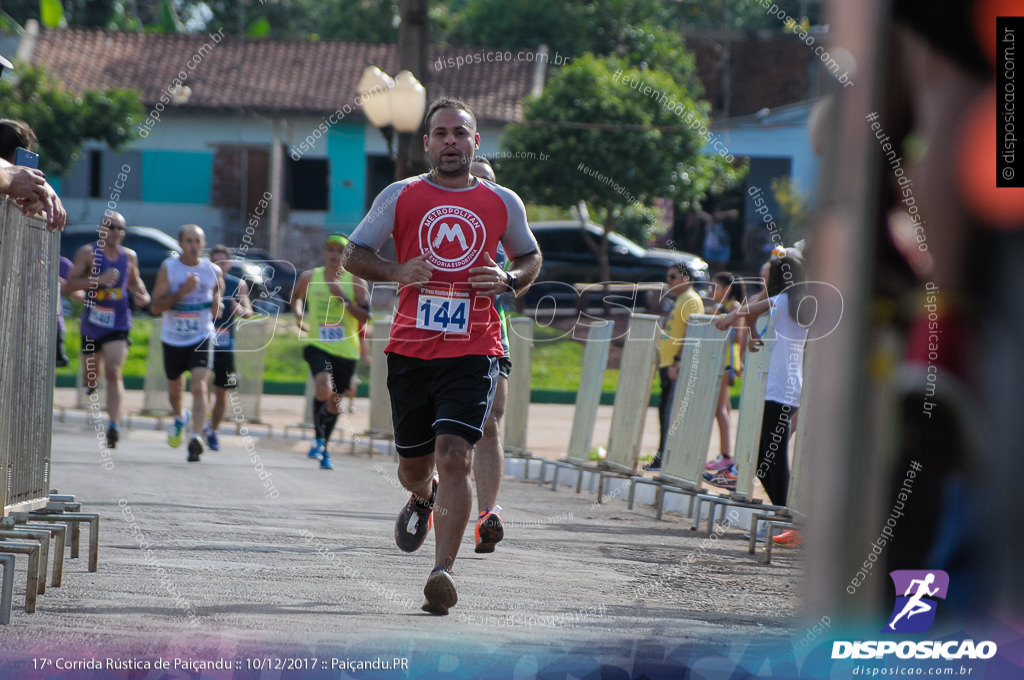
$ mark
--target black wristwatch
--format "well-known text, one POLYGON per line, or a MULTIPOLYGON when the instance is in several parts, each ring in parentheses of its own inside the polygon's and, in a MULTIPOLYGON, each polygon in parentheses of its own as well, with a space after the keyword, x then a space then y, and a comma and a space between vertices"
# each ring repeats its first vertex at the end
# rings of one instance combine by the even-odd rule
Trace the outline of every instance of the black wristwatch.
POLYGON ((506 271, 507 280, 507 284, 513 292, 517 290, 518 280, 517 276, 511 272, 506 271))

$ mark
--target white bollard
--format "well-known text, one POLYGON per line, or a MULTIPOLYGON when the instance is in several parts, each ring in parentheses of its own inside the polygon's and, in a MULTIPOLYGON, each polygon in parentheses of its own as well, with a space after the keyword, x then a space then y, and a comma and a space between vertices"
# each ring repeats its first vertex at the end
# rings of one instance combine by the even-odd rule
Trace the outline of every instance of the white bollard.
POLYGON ((527 447, 528 416, 530 403, 530 392, 533 340, 534 332, 532 319, 525 317, 508 318, 508 336, 512 365, 511 374, 508 380, 508 397, 505 408, 503 448, 507 457, 531 457, 527 447))
POLYGON ((635 474, 637 470, 646 413, 649 405, 655 365, 654 359, 661 333, 658 324, 659 316, 645 314, 632 314, 620 365, 620 379, 615 399, 607 456, 604 462, 608 469, 630 475, 635 474))
POLYGON ((729 331, 716 329, 711 315, 695 314, 689 318, 685 341, 681 349, 680 369, 674 388, 668 433, 666 441, 661 477, 678 484, 699 488, 703 482, 702 475, 707 458, 721 378, 727 355, 729 331))

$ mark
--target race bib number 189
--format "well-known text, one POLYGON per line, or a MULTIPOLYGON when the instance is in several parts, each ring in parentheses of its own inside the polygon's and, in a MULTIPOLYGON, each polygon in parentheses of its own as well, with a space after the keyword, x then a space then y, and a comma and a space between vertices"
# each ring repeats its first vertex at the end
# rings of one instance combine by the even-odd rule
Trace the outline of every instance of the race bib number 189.
POLYGON ((416 327, 423 330, 438 331, 452 333, 467 333, 469 310, 469 300, 465 298, 454 298, 424 295, 419 297, 419 301, 416 327))
POLYGON ((325 342, 341 342, 345 340, 348 334, 344 325, 340 323, 336 324, 329 324, 325 323, 320 325, 319 330, 319 340, 325 342))

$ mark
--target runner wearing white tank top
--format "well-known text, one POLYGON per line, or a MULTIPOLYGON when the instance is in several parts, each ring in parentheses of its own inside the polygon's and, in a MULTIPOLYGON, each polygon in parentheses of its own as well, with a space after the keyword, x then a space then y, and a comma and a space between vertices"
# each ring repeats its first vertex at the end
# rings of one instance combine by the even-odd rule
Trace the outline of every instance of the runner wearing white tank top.
POLYGON ((168 381, 169 401, 176 417, 167 441, 171 447, 180 447, 187 425, 192 421, 192 436, 188 445, 188 462, 198 462, 204 449, 200 433, 206 417, 215 319, 220 313, 224 284, 221 269, 206 259, 199 258, 206 245, 204 231, 198 225, 185 225, 180 229, 178 238, 182 251, 181 257, 167 257, 158 272, 151 308, 154 314, 163 314, 161 334, 165 375, 168 381), (182 406, 186 371, 191 373, 194 417, 182 406))

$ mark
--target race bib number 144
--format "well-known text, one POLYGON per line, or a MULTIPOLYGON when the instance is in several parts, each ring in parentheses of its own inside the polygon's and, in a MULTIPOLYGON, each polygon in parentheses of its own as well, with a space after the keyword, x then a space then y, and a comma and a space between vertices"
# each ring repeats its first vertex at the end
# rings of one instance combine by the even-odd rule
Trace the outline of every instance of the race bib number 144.
POLYGON ((416 327, 423 330, 436 331, 451 333, 466 333, 468 327, 469 305, 469 298, 454 298, 424 295, 419 297, 419 301, 416 327))

